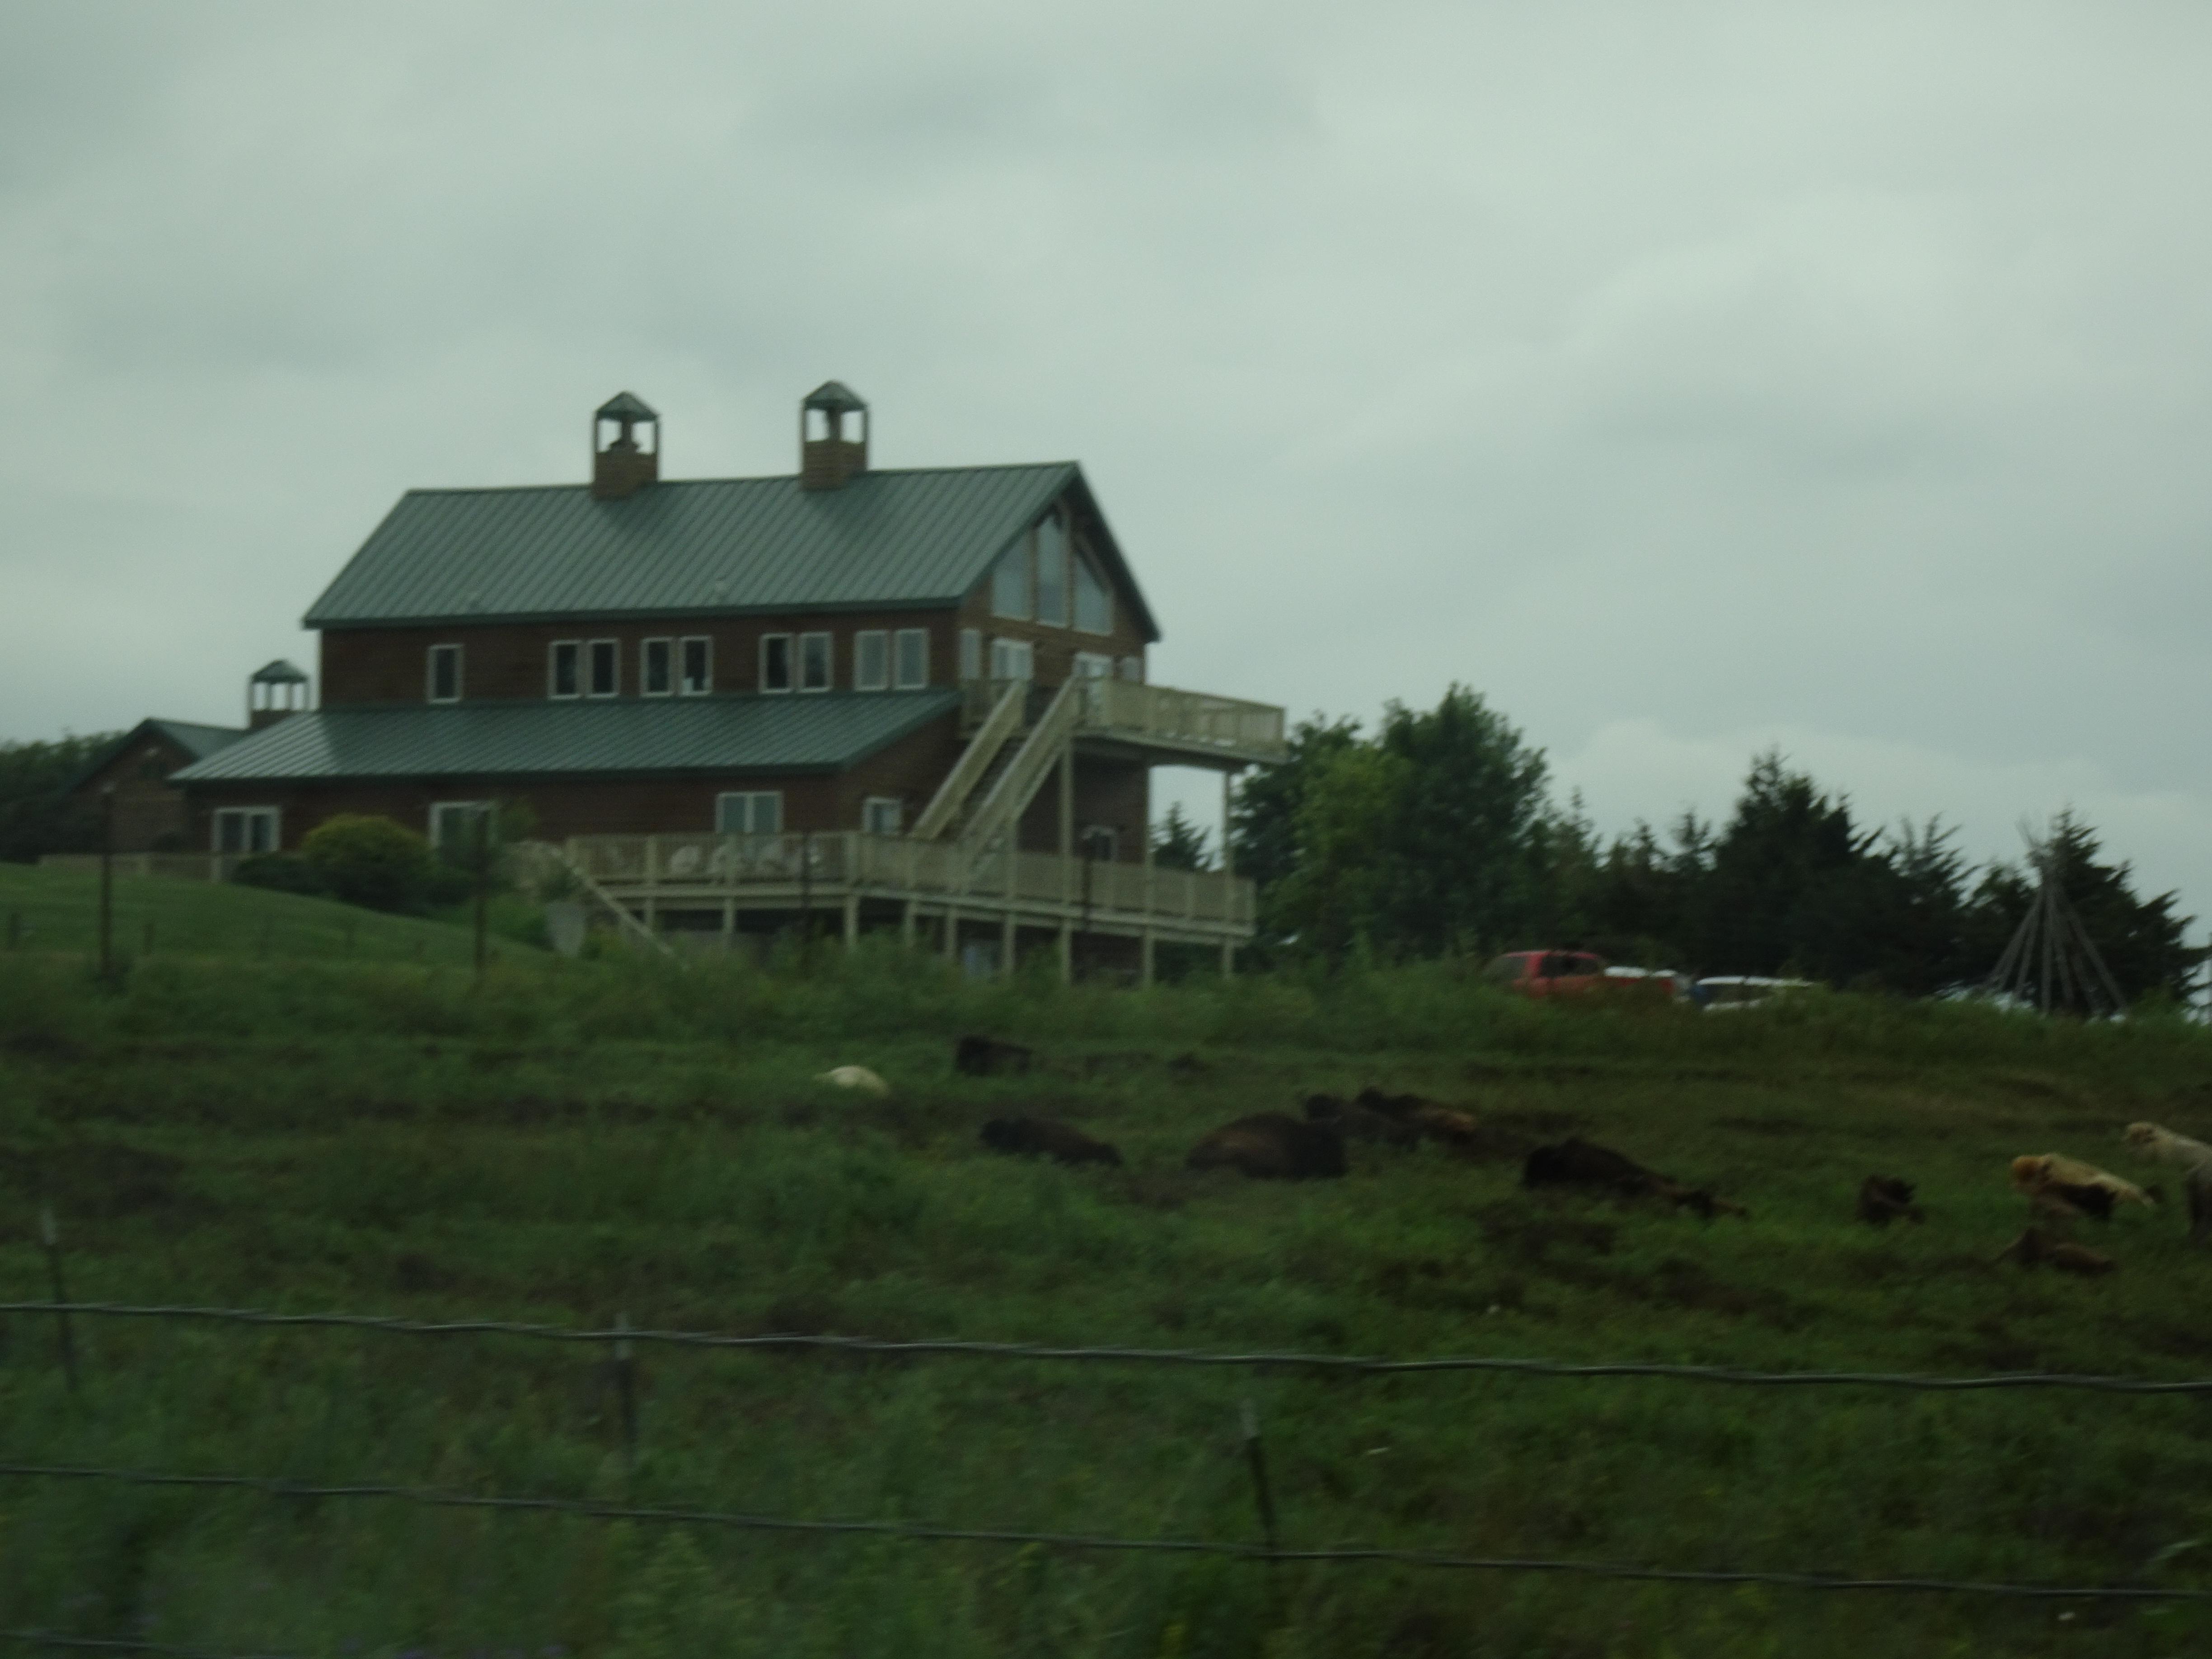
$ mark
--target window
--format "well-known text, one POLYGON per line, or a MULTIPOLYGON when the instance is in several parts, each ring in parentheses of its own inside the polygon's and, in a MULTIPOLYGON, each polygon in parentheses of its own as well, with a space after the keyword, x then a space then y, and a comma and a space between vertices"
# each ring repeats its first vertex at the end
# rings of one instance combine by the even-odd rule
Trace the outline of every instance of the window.
POLYGON ((580 694, 580 642, 572 641, 554 642, 551 646, 549 661, 549 696, 557 699, 577 697, 580 694))
POLYGON ((1074 672, 1079 677, 1089 678, 1102 678, 1112 677, 1115 665, 1113 657, 1103 653, 1077 652, 1073 658, 1074 672))
POLYGON ((597 640, 590 642, 588 696, 595 698, 613 697, 619 692, 619 648, 617 641, 597 640))
POLYGON ((929 684, 929 635, 927 629, 908 629, 896 631, 895 641, 895 685, 900 690, 924 689, 929 684))
POLYGON ((870 796, 864 800, 861 825, 865 832, 877 835, 895 836, 900 834, 902 825, 902 801, 897 797, 870 796))
POLYGON ((1132 655, 1121 658, 1119 662, 1120 678, 1132 683, 1143 684, 1145 678, 1144 662, 1142 657, 1132 655))
POLYGON ((713 684, 711 640, 706 636, 694 636, 682 639, 679 690, 683 696, 699 696, 711 693, 713 684))
POLYGON ((832 659, 831 635, 825 633, 805 633, 799 636, 800 675, 799 689, 803 692, 828 691, 832 686, 832 659))
POLYGON ((1030 538, 1025 532, 1001 556, 992 570, 992 607, 994 616, 1027 619, 1032 613, 1030 538))
POLYGON ((1067 552, 1066 532, 1057 512, 1047 515, 1037 526, 1036 534, 1036 617, 1039 622, 1065 627, 1068 621, 1067 552))
POLYGON ((430 647, 428 655, 428 700, 434 703, 452 703, 460 700, 462 679, 462 647, 457 644, 441 644, 430 647))
POLYGON ((1080 630, 1098 634, 1111 633, 1113 627, 1113 607, 1110 589, 1085 555, 1079 551, 1073 560, 1074 576, 1074 626, 1080 630))
POLYGON ((774 835, 781 834, 781 793, 778 791, 722 793, 717 795, 715 827, 718 833, 742 835, 774 835))
POLYGON ((429 839, 434 849, 448 859, 465 859, 471 856, 476 849, 478 823, 492 811, 492 803, 483 801, 434 802, 428 810, 429 839))
POLYGON ((764 635, 761 641, 760 690, 763 692, 787 692, 793 690, 792 636, 787 634, 764 635))
POLYGON ((218 809, 213 815, 213 850, 219 854, 249 854, 276 851, 280 844, 280 809, 271 806, 218 809))
POLYGON ((991 678, 994 680, 1026 680, 1033 678, 1033 647, 1028 641, 1000 638, 993 640, 991 653, 991 678))
POLYGON ((889 684, 889 634, 884 630, 862 630, 855 633, 854 683, 856 690, 884 690, 889 684))
POLYGON ((960 678, 965 682, 981 679, 982 672, 982 636, 980 629, 964 629, 960 632, 959 645, 960 678))
POLYGON ((640 693, 647 696, 670 696, 673 689, 673 641, 663 638, 644 640, 641 647, 640 693))

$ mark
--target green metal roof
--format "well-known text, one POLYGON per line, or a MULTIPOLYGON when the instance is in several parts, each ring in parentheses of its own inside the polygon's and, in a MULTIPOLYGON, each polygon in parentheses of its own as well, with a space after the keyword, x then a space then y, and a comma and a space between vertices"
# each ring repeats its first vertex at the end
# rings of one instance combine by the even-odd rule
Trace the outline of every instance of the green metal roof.
POLYGON ((708 771, 720 773, 842 770, 958 706, 959 692, 945 688, 920 692, 755 695, 681 699, 623 699, 601 702, 500 701, 437 707, 337 708, 293 715, 172 776, 185 783, 305 781, 401 777, 599 775, 708 771))
POLYGON ((657 482, 620 501, 595 500, 586 485, 472 490, 411 491, 405 495, 305 616, 307 628, 504 621, 638 617, 956 605, 982 580, 993 560, 1056 499, 1070 495, 1091 541, 1148 639, 1159 634, 1075 463, 862 473, 838 489, 802 490, 796 477, 657 482))
POLYGON ((210 726, 155 718, 143 722, 144 726, 157 729, 198 759, 204 759, 248 736, 246 728, 210 726))

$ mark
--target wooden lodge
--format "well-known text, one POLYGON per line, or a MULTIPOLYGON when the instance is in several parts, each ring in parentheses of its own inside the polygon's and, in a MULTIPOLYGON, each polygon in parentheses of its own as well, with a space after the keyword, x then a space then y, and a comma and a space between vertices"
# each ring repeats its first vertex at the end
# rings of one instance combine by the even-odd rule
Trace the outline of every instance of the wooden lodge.
POLYGON ((632 933, 748 947, 795 925, 857 937, 882 928, 988 972, 1033 951, 1149 977, 1156 943, 1218 946, 1225 967, 1253 930, 1252 887, 1232 872, 1157 870, 1151 860, 1151 769, 1176 764, 1234 773, 1284 752, 1281 708, 1151 684, 1146 660, 1159 627, 1077 464, 879 471, 870 465, 867 406, 834 381, 803 401, 798 472, 749 479, 663 480, 658 415, 627 392, 595 412, 590 484, 407 493, 307 613, 320 640, 320 706, 255 712, 253 731, 179 772, 191 841, 216 860, 289 848, 334 813, 383 813, 450 848, 489 809, 517 814, 607 915, 632 933))

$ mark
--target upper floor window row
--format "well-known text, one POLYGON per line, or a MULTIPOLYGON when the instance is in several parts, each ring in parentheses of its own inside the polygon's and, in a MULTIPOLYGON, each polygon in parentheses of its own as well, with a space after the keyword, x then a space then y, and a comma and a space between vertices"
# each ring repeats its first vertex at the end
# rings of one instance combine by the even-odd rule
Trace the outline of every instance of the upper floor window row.
MULTIPOLYGON (((853 636, 851 686, 859 690, 921 690, 929 685, 929 630, 918 629, 860 630, 853 636)), ((714 641, 708 636, 648 638, 638 642, 635 694, 646 697, 704 696, 714 690, 714 641)), ((827 691, 836 684, 836 652, 834 635, 825 631, 763 635, 760 641, 757 689, 766 692, 827 691)), ((546 695, 555 700, 614 698, 623 693, 623 644, 618 639, 554 641, 548 648, 546 695)), ((430 646, 426 660, 426 696, 433 703, 459 702, 463 696, 462 647, 453 642, 430 646)))
POLYGON ((1111 633, 1114 621, 1111 589, 1088 552, 1073 542, 1062 514, 1056 507, 1017 539, 1004 552, 993 568, 990 580, 992 611, 998 617, 1028 620, 1098 634, 1111 633))

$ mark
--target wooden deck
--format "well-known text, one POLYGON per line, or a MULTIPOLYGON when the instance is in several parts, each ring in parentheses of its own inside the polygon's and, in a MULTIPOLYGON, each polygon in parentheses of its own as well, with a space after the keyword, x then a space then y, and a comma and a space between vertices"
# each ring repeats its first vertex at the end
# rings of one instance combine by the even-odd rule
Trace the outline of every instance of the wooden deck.
POLYGON ((1176 869, 845 831, 760 836, 682 835, 574 837, 562 848, 567 863, 604 898, 656 935, 673 925, 695 933, 712 929, 731 942, 740 933, 814 916, 853 943, 866 931, 894 927, 908 944, 957 954, 963 940, 997 938, 1002 969, 1014 962, 1018 946, 1055 944, 1066 972, 1079 938, 1136 940, 1144 978, 1149 978, 1152 946, 1161 942, 1219 948, 1225 967, 1254 935, 1255 889, 1250 881, 1222 873, 1176 869))
MULTIPOLYGON (((1074 736, 1087 747, 1118 744, 1159 763, 1231 769, 1281 761, 1286 753, 1285 709, 1276 706, 1116 678, 1085 678, 1074 736)), ((963 682, 963 732, 979 728, 997 704, 1008 683, 995 681, 963 682)), ((1040 687, 1037 692, 1040 702, 1053 689, 1040 687)))

